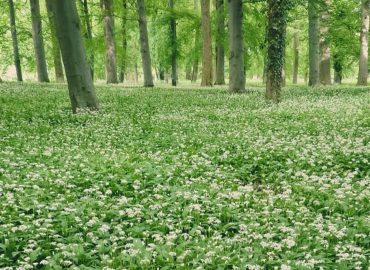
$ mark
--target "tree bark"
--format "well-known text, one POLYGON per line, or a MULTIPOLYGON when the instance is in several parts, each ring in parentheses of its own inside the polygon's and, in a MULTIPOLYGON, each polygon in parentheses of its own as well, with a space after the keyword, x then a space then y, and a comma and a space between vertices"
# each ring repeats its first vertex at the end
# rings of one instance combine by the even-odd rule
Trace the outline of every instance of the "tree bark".
POLYGON ((299 61, 299 33, 297 32, 294 33, 293 48, 294 59, 293 62, 293 84, 297 84, 298 82, 299 61))
POLYGON ((80 20, 77 11, 75 0, 47 0, 51 2, 51 6, 54 13, 54 21, 59 42, 66 74, 73 114, 82 109, 97 110, 99 106, 95 92, 83 42, 80 31, 80 20))
POLYGON ((34 47, 36 61, 37 73, 39 82, 50 82, 48 75, 46 60, 42 32, 42 24, 41 20, 39 0, 30 0, 31 17, 32 25, 32 35, 34 47))
POLYGON ((113 0, 101 0, 102 9, 103 13, 104 21, 104 32, 105 36, 106 54, 106 79, 108 84, 114 84, 118 83, 117 72, 116 50, 114 30, 113 0))
POLYGON ((8 0, 9 9, 10 21, 10 26, 12 39, 14 58, 14 63, 16 68, 17 80, 19 82, 23 81, 20 57, 18 44, 17 31, 15 19, 15 13, 13 0, 8 0))
POLYGON ((316 0, 308 0, 308 6, 309 28, 309 86, 315 86, 319 85, 319 66, 320 62, 319 51, 319 18, 317 9, 317 4, 316 0))
POLYGON ((357 85, 362 86, 367 86, 368 84, 368 72, 369 68, 368 57, 368 52, 369 18, 369 9, 370 1, 368 0, 362 0, 362 26, 360 36, 360 44, 361 48, 360 50, 359 65, 358 80, 357 85))
POLYGON ((267 15, 268 19, 267 34, 267 76, 266 99, 276 103, 280 101, 281 91, 283 81, 282 74, 284 63, 285 48, 286 28, 287 0, 267 0, 267 15))
POLYGON ((229 90, 232 92, 245 92, 245 82, 244 59, 243 20, 243 0, 228 0, 229 6, 229 38, 230 46, 229 67, 230 71, 229 80, 229 90))
POLYGON ((202 72, 202 77, 201 86, 212 86, 213 82, 212 81, 212 40, 211 31, 210 8, 210 0, 201 0, 202 26, 202 37, 203 41, 202 72))
POLYGON ((87 0, 80 0, 80 3, 82 7, 83 18, 84 22, 84 35, 87 45, 89 45, 90 51, 88 51, 88 61, 90 68, 92 79, 94 79, 94 61, 95 61, 94 57, 94 53, 92 43, 92 37, 93 39, 92 32, 92 27, 90 19, 90 15, 87 0))
POLYGON ((216 0, 217 24, 216 46, 216 76, 215 85, 224 85, 225 83, 224 69, 225 55, 224 41, 225 35, 225 13, 224 0, 216 0))
POLYGON ((330 22, 329 7, 331 3, 331 0, 324 0, 324 7, 320 14, 320 45, 319 43, 320 51, 320 64, 319 71, 320 83, 324 85, 331 85, 331 58, 330 45, 328 37, 329 33, 329 26, 330 22))
POLYGON ((56 81, 60 83, 64 82, 64 74, 59 44, 57 39, 55 27, 54 22, 54 14, 52 10, 50 3, 51 2, 47 0, 46 3, 47 12, 48 16, 49 23, 51 35, 52 46, 53 60, 54 64, 55 76, 56 81))
POLYGON ((177 46, 176 27, 176 21, 174 15, 174 0, 169 0, 169 7, 172 13, 171 15, 170 24, 170 31, 171 55, 172 75, 172 86, 176 86, 177 84, 177 46))
POLYGON ((127 31, 126 27, 127 21, 127 0, 122 0, 123 3, 122 8, 123 12, 122 13, 122 25, 121 29, 122 33, 122 43, 123 53, 121 57, 120 66, 120 74, 119 79, 121 83, 123 83, 125 78, 126 67, 127 47, 127 31))
POLYGON ((140 44, 142 60, 143 69, 144 77, 144 86, 147 87, 152 87, 154 86, 153 79, 151 63, 151 59, 150 52, 148 35, 146 15, 145 8, 145 4, 144 0, 137 0, 137 7, 139 27, 140 40, 140 44))

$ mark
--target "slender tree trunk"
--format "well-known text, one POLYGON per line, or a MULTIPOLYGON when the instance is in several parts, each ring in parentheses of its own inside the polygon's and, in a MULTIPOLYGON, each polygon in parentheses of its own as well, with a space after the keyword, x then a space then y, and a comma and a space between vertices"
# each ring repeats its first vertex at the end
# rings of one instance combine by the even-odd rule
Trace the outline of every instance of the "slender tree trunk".
POLYGON ((50 30, 51 34, 52 48, 54 67, 55 73, 55 77, 56 81, 60 83, 64 82, 64 74, 59 44, 57 39, 55 27, 54 22, 54 14, 50 5, 50 1, 46 1, 46 5, 49 22, 50 30))
POLYGON ((127 47, 127 31, 126 27, 127 21, 126 23, 127 17, 127 0, 122 0, 123 3, 122 8, 123 12, 122 13, 122 29, 121 27, 122 33, 122 43, 123 53, 121 57, 120 66, 120 74, 119 79, 121 83, 123 83, 125 78, 126 67, 127 47))
POLYGON ((94 79, 94 55, 93 44, 92 27, 88 5, 87 0, 80 0, 81 8, 82 6, 82 11, 83 15, 82 18, 84 21, 84 35, 86 43, 87 44, 89 49, 88 52, 88 61, 92 78, 94 79))
POLYGON ((113 0, 101 0, 102 7, 104 19, 104 32, 105 36, 106 54, 106 78, 108 84, 114 84, 118 83, 117 72, 116 50, 114 30, 113 0))
POLYGON ((369 28, 369 9, 370 1, 368 0, 362 0, 362 26, 360 36, 360 43, 361 47, 360 52, 359 65, 358 80, 357 85, 362 86, 366 86, 368 83, 368 72, 369 68, 368 55, 368 50, 369 28))
POLYGON ((135 65, 135 82, 138 83, 139 79, 139 77, 138 66, 136 62, 135 65))
MULTIPOLYGON (((192 70, 191 81, 196 83, 198 75, 199 57, 198 53, 200 46, 200 32, 199 27, 196 27, 195 31, 194 42, 194 47, 193 52, 194 50, 194 57, 192 65, 192 70)), ((197 14, 199 10, 199 2, 198 0, 194 0, 194 9, 197 14)))
POLYGON ((225 83, 224 69, 225 55, 224 41, 225 35, 225 15, 224 0, 216 0, 217 22, 216 48, 216 77, 215 84, 218 85, 224 85, 225 83))
POLYGON ((232 92, 245 92, 245 80, 244 59, 243 20, 243 0, 228 0, 229 6, 229 34, 230 50, 229 67, 230 71, 229 86, 229 90, 232 92))
POLYGON ((199 64, 199 59, 195 59, 197 60, 194 60, 192 72, 192 77, 191 81, 194 82, 196 82, 198 80, 199 64))
POLYGON ((267 3, 267 15, 268 19, 267 34, 267 78, 266 97, 267 99, 276 103, 280 101, 281 90, 282 86, 282 74, 285 51, 286 26, 287 4, 287 0, 268 0, 267 3))
POLYGON ((185 73, 186 71, 186 80, 192 81, 191 80, 191 74, 192 70, 190 65, 187 65, 186 68, 185 73))
POLYGON ((299 33, 297 32, 294 33, 293 48, 294 59, 293 62, 293 84, 297 84, 298 82, 299 61, 299 33))
POLYGON ((42 32, 42 24, 41 20, 39 0, 30 0, 31 17, 32 23, 32 35, 34 47, 36 63, 38 79, 39 82, 50 82, 48 75, 46 60, 42 32))
POLYGON ((86 53, 80 31, 80 22, 77 11, 75 0, 46 0, 50 2, 52 9, 55 15, 54 18, 55 27, 59 42, 68 83, 69 93, 73 113, 77 113, 81 109, 97 110, 99 106, 95 92, 92 79, 91 74, 87 60, 86 53))
POLYGON ((145 8, 145 4, 144 0, 137 0, 137 7, 139 27, 140 38, 140 42, 142 61, 144 77, 144 86, 147 87, 152 87, 154 86, 153 79, 151 63, 151 59, 150 52, 148 35, 146 15, 145 8))
POLYGON ((324 85, 331 85, 331 59, 330 44, 328 39, 329 31, 330 17, 328 8, 331 4, 331 0, 324 0, 324 9, 320 13, 320 45, 319 43, 320 51, 320 64, 319 71, 320 83, 324 85))
POLYGON ((170 30, 171 50, 171 56, 172 74, 172 86, 176 86, 177 84, 177 46, 176 27, 176 22, 174 12, 174 0, 169 0, 169 8, 171 9, 172 15, 171 13, 170 26, 170 30))
POLYGON ((18 43, 17 32, 15 18, 15 13, 13 0, 8 0, 9 8, 10 21, 10 25, 12 40, 13 45, 14 61, 16 69, 17 79, 19 82, 23 81, 22 74, 22 72, 20 58, 18 43))
POLYGON ((337 56, 339 55, 334 55, 334 72, 335 70, 334 76, 334 80, 335 84, 341 84, 342 82, 342 77, 343 77, 342 73, 343 67, 341 61, 341 59, 337 56))
POLYGON ((320 62, 319 51, 319 18, 317 9, 318 9, 316 0, 308 0, 308 6, 309 28, 309 86, 315 86, 319 85, 319 66, 320 62))
POLYGON ((166 80, 165 79, 165 71, 162 65, 160 63, 159 68, 159 79, 162 81, 166 80))
POLYGON ((210 8, 210 0, 201 0, 202 26, 203 51, 202 62, 202 77, 201 86, 212 86, 213 82, 212 81, 212 42, 211 31, 210 8))
POLYGON ((263 63, 263 67, 262 82, 264 84, 266 84, 267 80, 267 58, 268 57, 264 56, 263 63))

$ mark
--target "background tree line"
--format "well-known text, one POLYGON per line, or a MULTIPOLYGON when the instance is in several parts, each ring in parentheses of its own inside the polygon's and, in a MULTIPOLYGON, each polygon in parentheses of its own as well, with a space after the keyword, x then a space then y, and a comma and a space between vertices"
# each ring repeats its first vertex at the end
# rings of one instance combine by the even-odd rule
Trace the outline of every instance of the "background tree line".
MULTIPOLYGON (((155 82, 168 80, 176 87, 179 79, 197 82, 200 77, 202 86, 222 85, 228 82, 230 91, 244 93, 246 78, 258 78, 267 84, 266 98, 279 101, 281 87, 290 79, 293 84, 303 80, 312 86, 340 83, 344 77, 357 77, 357 85, 367 85, 368 69, 369 0, 275 0, 170 0, 166 1, 144 0, 70 0, 66 1, 52 0, 4 1, 0 2, 3 15, 0 19, 0 35, 1 39, 0 66, 3 73, 13 64, 16 68, 17 81, 23 81, 22 70, 31 73, 36 72, 38 82, 49 82, 51 78, 58 82, 63 82, 66 75, 70 88, 70 95, 75 107, 89 107, 85 100, 79 105, 86 97, 73 94, 89 89, 87 93, 93 93, 92 80, 104 80, 112 84, 128 81, 138 82, 142 73, 144 86, 153 87, 155 82)), ((97 107, 95 94, 87 99, 94 100, 92 107, 97 107)))

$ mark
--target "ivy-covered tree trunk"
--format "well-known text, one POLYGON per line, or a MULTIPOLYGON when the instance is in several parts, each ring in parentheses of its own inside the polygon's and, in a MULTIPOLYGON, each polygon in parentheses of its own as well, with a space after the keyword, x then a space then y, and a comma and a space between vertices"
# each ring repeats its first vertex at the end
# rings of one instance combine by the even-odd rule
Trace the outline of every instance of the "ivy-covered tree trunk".
POLYGON ((23 79, 21 65, 19 50, 18 43, 17 31, 15 19, 15 13, 13 0, 8 0, 9 9, 10 21, 10 27, 12 39, 13 48, 14 60, 15 68, 16 66, 17 81, 21 82, 23 79))
POLYGON ((362 26, 360 36, 360 42, 361 50, 360 48, 359 67, 358 78, 357 85, 362 86, 366 86, 368 83, 368 72, 369 68, 368 55, 368 50, 369 28, 369 9, 370 1, 368 0, 362 0, 362 26))
POLYGON ((329 8, 331 4, 331 0, 325 0, 323 3, 323 9, 320 14, 320 46, 319 44, 320 50, 320 64, 319 71, 320 83, 324 85, 331 85, 331 56, 329 38, 329 27, 330 21, 329 8))
POLYGON ((308 81, 309 86, 315 86, 319 85, 319 68, 320 60, 319 62, 320 57, 319 50, 319 24, 318 7, 317 0, 308 0, 308 6, 309 28, 309 83, 308 81))
POLYGON ((335 84, 340 84, 342 83, 343 73, 342 75, 343 67, 341 61, 341 60, 338 55, 334 55, 334 80, 335 84))
POLYGON ((42 24, 41 20, 39 0, 30 0, 31 17, 32 25, 32 35, 34 47, 36 63, 37 73, 39 83, 40 82, 49 82, 46 60, 45 55, 44 45, 42 33, 42 24))
POLYGON ((122 0, 122 21, 121 25, 122 37, 122 55, 120 61, 120 69, 119 80, 122 84, 124 82, 125 78, 126 67, 127 49, 127 26, 126 28, 127 22, 127 0, 122 0))
POLYGON ((69 92, 73 113, 77 113, 81 109, 97 110, 99 106, 95 92, 89 66, 87 61, 85 49, 80 31, 80 20, 77 11, 75 0, 52 0, 52 9, 55 15, 54 20, 56 31, 60 46, 68 84, 69 92))
POLYGON ((201 0, 202 26, 203 51, 202 58, 202 77, 201 86, 213 86, 212 77, 212 40, 211 31, 210 8, 210 0, 201 0))
POLYGON ((169 0, 169 7, 172 13, 171 15, 170 22, 170 33, 171 53, 171 57, 172 75, 172 86, 176 86, 177 84, 177 46, 176 27, 176 23, 174 11, 174 0, 169 0))
POLYGON ((143 69, 144 77, 144 86, 147 87, 152 87, 154 86, 153 79, 151 63, 151 59, 150 52, 148 35, 146 15, 145 8, 145 4, 144 0, 137 0, 137 7, 139 27, 140 40, 140 44, 142 60, 143 69))
POLYGON ((267 0, 267 15, 268 19, 267 34, 267 78, 266 95, 266 99, 272 101, 276 103, 280 101, 281 90, 282 86, 282 72, 284 64, 285 47, 286 29, 286 19, 288 4, 288 0, 267 0))
POLYGON ((82 13, 83 15, 81 16, 84 22, 84 32, 85 42, 89 50, 87 52, 88 57, 88 61, 90 68, 92 79, 94 79, 94 64, 95 60, 93 46, 92 26, 90 18, 90 14, 87 0, 80 0, 80 2, 82 9, 82 13))
POLYGON ((115 41, 114 26, 113 4, 113 0, 101 0, 104 20, 104 32, 105 36, 106 54, 106 79, 108 84, 114 84, 118 83, 117 72, 116 49, 115 41))
POLYGON ((245 92, 245 80, 244 59, 243 20, 243 0, 228 0, 229 8, 229 47, 230 52, 229 61, 229 90, 232 92, 245 92))
POLYGON ((224 41, 225 35, 225 13, 224 0, 216 0, 217 24, 216 47, 216 76, 215 85, 224 85, 225 83, 224 69, 225 55, 224 41))
POLYGON ((294 33, 293 44, 293 58, 294 56, 293 65, 293 84, 297 84, 298 82, 299 61, 299 33, 297 32, 294 33))
POLYGON ((51 3, 52 0, 46 0, 46 5, 49 23, 50 32, 51 36, 52 48, 53 59, 55 75, 55 80, 60 83, 64 82, 64 74, 59 44, 57 39, 55 27, 54 22, 54 14, 52 10, 51 3))

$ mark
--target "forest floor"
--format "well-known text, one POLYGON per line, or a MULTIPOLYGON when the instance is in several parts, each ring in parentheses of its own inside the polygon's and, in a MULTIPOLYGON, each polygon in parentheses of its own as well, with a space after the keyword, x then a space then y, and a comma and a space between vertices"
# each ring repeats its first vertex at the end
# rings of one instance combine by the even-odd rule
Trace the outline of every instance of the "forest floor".
POLYGON ((233 95, 222 89, 125 89, 121 88, 97 87, 102 109, 99 113, 71 115, 66 85, 51 85, 4 83, 0 85, 0 269, 96 269, 320 269, 365 269, 369 268, 370 198, 369 153, 370 149, 370 88, 339 87, 312 89, 301 87, 285 89, 282 103, 275 107, 265 103, 262 88, 252 88, 249 94, 233 95))

